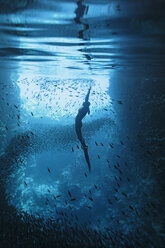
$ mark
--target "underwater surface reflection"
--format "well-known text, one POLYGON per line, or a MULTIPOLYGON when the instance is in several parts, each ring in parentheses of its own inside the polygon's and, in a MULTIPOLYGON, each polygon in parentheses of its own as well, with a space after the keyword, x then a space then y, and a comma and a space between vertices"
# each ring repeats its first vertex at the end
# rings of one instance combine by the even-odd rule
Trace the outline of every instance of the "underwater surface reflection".
POLYGON ((1 115, 0 122, 0 243, 5 247, 152 247, 164 247, 164 200, 164 114, 164 85, 165 34, 163 10, 165 6, 164 1, 118 1, 98 0, 60 1, 30 0, 6 2, 0 0, 0 110, 1 115), (82 121, 81 131, 91 164, 91 172, 89 172, 83 145, 75 130, 75 120, 79 110, 83 105, 90 86, 89 109, 82 121))

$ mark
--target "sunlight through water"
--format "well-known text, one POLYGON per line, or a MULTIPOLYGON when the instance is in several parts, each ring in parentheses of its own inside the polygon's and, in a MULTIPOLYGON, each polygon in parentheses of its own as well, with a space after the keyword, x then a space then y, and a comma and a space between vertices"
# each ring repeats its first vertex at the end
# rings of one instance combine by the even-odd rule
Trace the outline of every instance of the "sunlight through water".
POLYGON ((99 111, 105 107, 110 106, 110 97, 108 93, 109 87, 109 81, 106 77, 102 77, 98 77, 94 80, 86 79, 73 79, 55 80, 51 78, 28 79, 20 80, 19 79, 17 83, 20 89, 21 105, 22 108, 28 112, 26 113, 30 115, 33 113, 35 118, 46 117, 62 121, 61 120, 65 118, 69 119, 74 118, 82 104, 85 99, 85 96, 90 86, 92 86, 91 94, 89 99, 91 103, 90 110, 91 108, 91 114, 99 111))

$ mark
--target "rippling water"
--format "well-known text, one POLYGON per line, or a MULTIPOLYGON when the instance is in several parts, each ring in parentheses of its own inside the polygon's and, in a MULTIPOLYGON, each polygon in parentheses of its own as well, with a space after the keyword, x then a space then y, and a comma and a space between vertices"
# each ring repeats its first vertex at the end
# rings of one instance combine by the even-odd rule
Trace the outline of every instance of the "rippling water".
POLYGON ((19 11, 16 6, 11 9, 11 13, 5 13, 8 8, 4 8, 4 14, 1 14, 0 20, 1 30, 1 51, 0 49, 1 60, 9 68, 19 69, 19 73, 24 74, 30 72, 58 77, 77 77, 97 75, 109 75, 109 70, 112 69, 137 64, 144 65, 156 62, 160 64, 163 58, 164 47, 164 43, 162 39, 164 35, 163 1, 158 1, 162 4, 157 4, 156 0, 143 4, 140 0, 133 3, 129 1, 120 2, 112 1, 68 1, 64 2, 44 1, 27 1, 24 9, 24 5, 17 3, 19 11))
MULTIPOLYGON (((6 192, 9 204, 15 207, 18 212, 22 211, 56 219, 59 211, 69 214, 72 208, 74 214, 78 216, 80 224, 87 222, 90 227, 99 230, 110 228, 115 232, 120 232, 130 238, 132 232, 137 236, 141 246, 136 243, 136 247, 163 247, 163 219, 164 211, 163 204, 164 172, 162 166, 165 160, 163 152, 164 144, 164 94, 165 32, 164 1, 160 0, 132 1, 127 0, 119 1, 113 0, 47 1, 43 0, 5 1, 0 1, 0 115, 0 166, 1 170, 0 177, 6 192), (84 156, 74 130, 75 117, 84 100, 91 85, 90 104, 90 115, 85 117, 83 121, 83 134, 88 145, 92 169, 91 175, 88 174, 84 156), (76 199, 72 203, 68 197, 69 189, 76 199)), ((6 242, 2 234, 1 239, 6 242)))

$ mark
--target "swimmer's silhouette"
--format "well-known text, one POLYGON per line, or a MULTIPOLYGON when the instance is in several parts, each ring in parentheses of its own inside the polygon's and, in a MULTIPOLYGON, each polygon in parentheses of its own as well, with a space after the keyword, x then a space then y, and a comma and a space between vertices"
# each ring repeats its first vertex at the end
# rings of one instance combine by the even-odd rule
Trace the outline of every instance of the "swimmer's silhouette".
POLYGON ((85 117, 87 113, 90 114, 89 105, 90 107, 90 102, 87 100, 89 100, 89 96, 91 88, 92 87, 90 87, 87 94, 85 98, 85 102, 83 103, 83 107, 79 109, 78 113, 75 120, 75 128, 77 136, 80 141, 81 142, 85 157, 86 161, 88 165, 89 171, 91 170, 91 167, 88 154, 88 147, 86 146, 84 138, 83 139, 81 131, 82 125, 82 119, 85 117))
MULTIPOLYGON (((88 40, 89 39, 85 38, 84 37, 85 30, 86 32, 89 28, 89 24, 82 21, 81 18, 83 18, 83 16, 87 14, 89 6, 87 6, 83 3, 84 1, 82 0, 80 0, 76 2, 77 6, 77 7, 74 12, 76 14, 76 18, 75 16, 74 20, 77 24, 81 24, 83 25, 83 29, 79 30, 78 34, 79 34, 78 36, 79 38, 84 40, 88 40)), ((84 47, 84 44, 83 45, 84 47)))

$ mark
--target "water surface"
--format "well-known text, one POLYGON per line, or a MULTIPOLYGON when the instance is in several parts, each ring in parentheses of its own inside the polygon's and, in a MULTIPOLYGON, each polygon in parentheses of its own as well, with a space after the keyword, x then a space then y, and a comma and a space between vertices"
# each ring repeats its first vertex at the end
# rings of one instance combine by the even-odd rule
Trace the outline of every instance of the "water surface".
MULTIPOLYGON (((1 192, 6 194, 6 198, 2 199, 1 209, 10 209, 1 215, 4 230, 0 238, 6 246, 5 232, 12 234, 12 228, 8 230, 9 222, 5 222, 6 216, 10 216, 13 210, 20 216, 28 214, 54 220, 62 219, 65 214, 70 227, 84 225, 88 228, 102 232, 109 229, 113 237, 108 247, 119 247, 126 243, 135 247, 163 247, 163 220, 164 212, 163 203, 164 173, 163 169, 164 161, 164 114, 164 65, 165 53, 164 38, 165 34, 164 1, 110 1, 106 0, 98 1, 18 1, 14 0, 13 3, 1 1, 0 20, 0 102, 1 106, 0 131, 0 162, 2 187, 1 192), (87 94, 89 87, 91 87, 90 102, 90 114, 84 118, 82 132, 87 145, 92 168, 89 174, 82 147, 75 133, 75 118, 87 94)), ((72 247, 74 242, 66 246, 60 240, 59 247, 72 247)), ((20 219, 15 221, 19 231, 20 219)), ((22 245, 29 247, 24 239, 22 245)), ((14 241, 15 247, 19 247, 18 242, 14 241)), ((46 237, 47 242, 54 240, 46 237)), ((20 237, 17 231, 14 237, 20 237)), ((105 242, 104 237, 100 236, 101 240, 105 242)), ((92 233, 87 235, 92 239, 92 233)))

